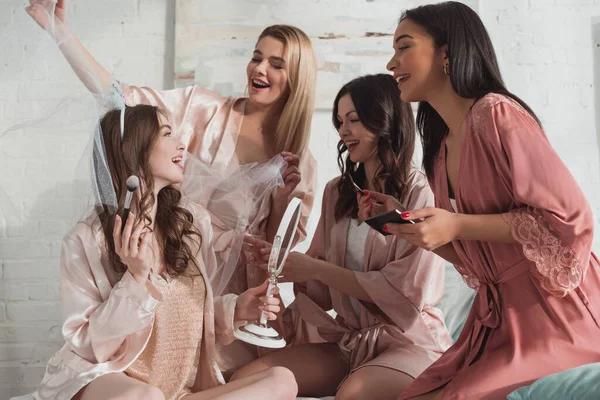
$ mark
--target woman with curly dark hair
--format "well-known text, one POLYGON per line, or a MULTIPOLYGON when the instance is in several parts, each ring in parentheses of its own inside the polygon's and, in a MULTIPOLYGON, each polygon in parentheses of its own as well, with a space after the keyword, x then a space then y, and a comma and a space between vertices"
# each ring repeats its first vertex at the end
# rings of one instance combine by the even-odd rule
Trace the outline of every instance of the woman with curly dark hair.
POLYGON ((203 208, 183 200, 176 185, 183 180, 183 153, 186 145, 172 131, 165 113, 154 106, 139 105, 109 112, 100 121, 100 132, 94 146, 94 166, 106 165, 105 175, 95 174, 94 184, 101 189, 114 188, 114 205, 102 200, 93 214, 77 224, 63 239, 61 259, 61 282, 65 345, 48 363, 45 377, 33 397, 37 399, 176 399, 199 400, 208 399, 295 398, 296 386, 292 374, 282 368, 262 372, 234 384, 225 385, 217 364, 216 343, 232 343, 234 321, 258 319, 262 308, 272 320, 279 310, 279 299, 266 297, 266 283, 243 293, 214 297, 205 270, 217 261, 210 243, 212 232, 210 217, 203 208), (139 176, 140 186, 135 190, 127 220, 121 220, 127 194, 128 178, 131 174, 139 176))
POLYGON ((450 346, 451 338, 445 326, 441 311, 436 307, 443 294, 444 276, 442 260, 434 254, 391 236, 385 236, 370 228, 358 214, 359 203, 370 201, 368 196, 362 196, 353 183, 365 190, 382 191, 400 199, 410 208, 432 206, 434 201, 425 176, 411 165, 415 141, 415 125, 410 105, 401 101, 396 82, 389 74, 362 76, 345 85, 334 100, 333 123, 339 133, 338 156, 341 175, 328 183, 325 189, 319 225, 307 254, 291 253, 282 273, 285 280, 295 282, 296 298, 286 319, 294 322, 286 325, 287 338, 293 346, 255 361, 235 374, 234 379, 274 366, 285 366, 294 372, 301 396, 336 395, 336 399, 393 399, 450 346), (334 320, 325 312, 332 309, 338 314, 334 320))

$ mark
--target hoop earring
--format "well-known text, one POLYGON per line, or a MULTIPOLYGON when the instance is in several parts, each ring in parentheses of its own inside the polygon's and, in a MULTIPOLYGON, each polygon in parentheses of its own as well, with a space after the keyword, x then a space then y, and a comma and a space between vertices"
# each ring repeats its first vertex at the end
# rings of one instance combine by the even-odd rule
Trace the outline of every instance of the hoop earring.
POLYGON ((447 75, 449 75, 449 69, 448 65, 444 65, 443 68, 444 73, 447 75))

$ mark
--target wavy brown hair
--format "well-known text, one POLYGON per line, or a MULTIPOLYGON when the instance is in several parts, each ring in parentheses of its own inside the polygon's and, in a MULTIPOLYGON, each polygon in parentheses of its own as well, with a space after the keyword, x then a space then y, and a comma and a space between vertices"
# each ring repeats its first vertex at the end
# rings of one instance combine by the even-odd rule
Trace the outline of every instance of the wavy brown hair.
POLYGON ((199 247, 202 238, 193 225, 193 214, 181 206, 181 193, 173 184, 162 189, 155 198, 154 191, 154 180, 149 163, 150 156, 159 136, 160 127, 159 113, 166 117, 165 112, 154 106, 146 105, 138 105, 133 107, 126 107, 125 116, 125 130, 123 140, 120 131, 120 110, 111 110, 102 117, 99 125, 114 189, 118 202, 117 215, 104 204, 98 215, 106 241, 106 250, 116 272, 122 274, 128 269, 116 253, 113 236, 113 230, 116 216, 122 213, 127 192, 126 181, 129 176, 136 175, 140 178, 141 184, 132 201, 132 205, 136 210, 136 222, 143 220, 148 229, 153 222, 149 215, 156 201, 157 209, 154 230, 162 255, 162 261, 169 276, 188 275, 195 275, 187 270, 191 262, 198 270, 199 268, 191 248, 185 239, 195 240, 199 247))
MULTIPOLYGON (((377 153, 380 163, 372 183, 376 191, 385 193, 403 201, 408 189, 408 181, 415 144, 415 125, 413 113, 410 104, 402 101, 397 84, 391 75, 386 74, 364 75, 355 79, 343 86, 337 95, 333 106, 332 121, 338 132, 341 125, 338 119, 338 105, 341 98, 346 95, 350 95, 361 123, 368 131, 378 136, 377 153)), ((347 216, 356 218, 358 213, 358 205, 353 185, 348 177, 350 175, 359 186, 364 187, 366 178, 364 167, 353 162, 347 154, 347 147, 342 139, 338 143, 338 163, 341 173, 341 178, 336 186, 339 194, 335 209, 336 222, 347 216)))

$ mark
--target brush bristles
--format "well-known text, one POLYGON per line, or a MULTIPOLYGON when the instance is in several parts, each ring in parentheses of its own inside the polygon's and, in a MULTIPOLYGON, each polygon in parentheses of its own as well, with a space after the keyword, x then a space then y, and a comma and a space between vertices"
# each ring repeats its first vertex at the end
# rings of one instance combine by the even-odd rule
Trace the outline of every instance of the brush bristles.
POLYGON ((130 176, 129 176, 126 182, 127 190, 131 192, 135 191, 139 186, 140 182, 138 177, 134 175, 130 176))

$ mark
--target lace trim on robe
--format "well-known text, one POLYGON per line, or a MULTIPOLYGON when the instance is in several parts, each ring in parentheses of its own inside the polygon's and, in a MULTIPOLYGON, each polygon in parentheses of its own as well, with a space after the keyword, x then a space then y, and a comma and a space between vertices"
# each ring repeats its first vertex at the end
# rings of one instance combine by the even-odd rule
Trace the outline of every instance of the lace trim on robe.
POLYGON ((552 232, 551 228, 539 211, 533 208, 528 207, 517 209, 501 215, 510 227, 512 236, 523 246, 523 252, 527 259, 535 263, 536 267, 534 273, 541 282, 543 288, 555 296, 563 297, 580 284, 583 278, 583 271, 572 249, 563 245, 560 239, 552 232))
POLYGON ((471 288, 477 291, 480 285, 480 283, 476 276, 469 271, 464 266, 458 265, 454 265, 455 269, 459 272, 462 277, 463 281, 471 288))

